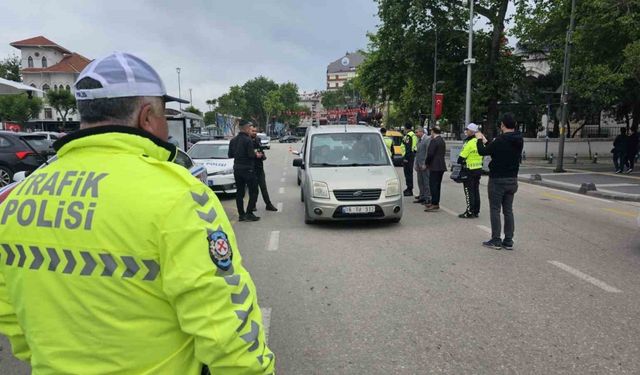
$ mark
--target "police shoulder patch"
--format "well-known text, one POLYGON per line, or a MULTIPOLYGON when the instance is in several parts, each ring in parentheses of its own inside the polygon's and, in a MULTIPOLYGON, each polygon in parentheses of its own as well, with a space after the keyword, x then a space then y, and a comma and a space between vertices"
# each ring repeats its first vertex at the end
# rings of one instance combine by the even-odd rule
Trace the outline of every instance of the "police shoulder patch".
POLYGON ((217 267, 224 271, 228 270, 232 264, 233 252, 228 236, 222 231, 215 231, 208 235, 209 251, 210 258, 217 267))

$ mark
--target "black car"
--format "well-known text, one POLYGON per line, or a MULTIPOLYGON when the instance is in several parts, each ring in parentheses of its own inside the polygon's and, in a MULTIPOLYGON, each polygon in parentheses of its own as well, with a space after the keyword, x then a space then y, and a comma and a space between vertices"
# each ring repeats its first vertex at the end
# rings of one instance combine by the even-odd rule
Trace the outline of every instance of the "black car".
POLYGON ((25 133, 18 133, 7 131, 0 131, 0 187, 5 186, 12 182, 13 174, 20 171, 25 171, 30 172, 38 168, 50 155, 54 154, 45 135, 37 135, 25 133))
POLYGON ((279 139, 279 143, 295 143, 299 141, 300 139, 299 137, 291 135, 287 135, 279 139))

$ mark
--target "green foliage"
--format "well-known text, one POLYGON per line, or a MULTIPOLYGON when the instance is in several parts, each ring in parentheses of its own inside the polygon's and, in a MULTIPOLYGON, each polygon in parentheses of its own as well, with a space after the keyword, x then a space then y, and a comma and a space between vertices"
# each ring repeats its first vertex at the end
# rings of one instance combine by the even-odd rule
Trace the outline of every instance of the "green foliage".
POLYGON ((0 61, 0 78, 2 78, 14 81, 21 82, 20 69, 20 58, 14 55, 4 59, 4 60, 0 61))
POLYGON ((250 119, 262 129, 266 129, 267 121, 275 117, 277 121, 294 122, 299 121, 299 116, 290 114, 288 112, 297 112, 301 110, 297 103, 299 102, 298 88, 295 83, 288 82, 279 85, 270 79, 263 77, 258 77, 247 82, 241 86, 232 86, 229 91, 215 100, 216 108, 216 112, 250 119))
MULTIPOLYGON (((360 83, 358 78, 346 81, 343 86, 336 90, 326 91, 323 95, 321 101, 324 108, 331 109, 337 108, 358 107, 361 102, 362 96, 360 92, 360 83)), ((374 100, 370 102, 376 102, 374 100)))
POLYGON ((209 111, 204 114, 204 121, 205 125, 209 125, 216 124, 217 120, 216 119, 216 113, 213 111, 209 111))
POLYGON ((62 119, 63 127, 65 126, 67 120, 67 116, 76 112, 76 101, 74 95, 68 90, 61 88, 56 90, 48 90, 45 95, 46 99, 48 103, 56 112, 62 119))
POLYGON ((198 108, 197 108, 192 105, 190 105, 183 110, 186 112, 187 112, 195 114, 199 116, 203 116, 202 110, 201 112, 198 108))
POLYGON ((25 94, 18 95, 4 95, 0 96, 0 120, 5 121, 14 121, 24 125, 29 119, 37 117, 43 106, 41 99, 36 97, 30 98, 25 94))

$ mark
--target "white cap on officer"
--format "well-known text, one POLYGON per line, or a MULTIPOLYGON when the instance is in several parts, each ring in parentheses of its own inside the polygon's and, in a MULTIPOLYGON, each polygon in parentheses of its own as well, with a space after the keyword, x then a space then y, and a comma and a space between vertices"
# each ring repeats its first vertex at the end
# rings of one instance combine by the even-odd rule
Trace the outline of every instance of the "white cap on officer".
POLYGON ((75 89, 76 100, 88 100, 108 98, 135 97, 162 97, 165 102, 172 102, 189 103, 189 101, 167 95, 165 87, 158 73, 145 61, 129 53, 115 52, 108 56, 92 61, 80 74, 74 85, 84 78, 90 78, 100 82, 102 88, 82 89, 75 89))
POLYGON ((466 129, 471 131, 475 133, 478 132, 479 128, 479 126, 478 125, 474 123, 471 123, 467 125, 466 129))

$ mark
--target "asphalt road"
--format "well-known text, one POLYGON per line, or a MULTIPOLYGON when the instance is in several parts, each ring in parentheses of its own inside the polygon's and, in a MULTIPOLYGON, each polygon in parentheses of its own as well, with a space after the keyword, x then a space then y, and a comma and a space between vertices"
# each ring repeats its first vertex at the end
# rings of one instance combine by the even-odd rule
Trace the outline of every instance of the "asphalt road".
MULTIPOLYGON (((260 200, 258 214, 263 219, 256 223, 238 223, 233 198, 222 199, 236 229, 240 250, 257 286, 260 303, 269 325, 269 345, 276 355, 279 374, 640 374, 640 256, 640 233, 637 222, 639 204, 608 201, 521 183, 515 202, 516 222, 515 251, 484 249, 480 243, 488 238, 489 224, 486 195, 486 176, 482 180, 482 208, 479 220, 463 220, 455 216, 464 210, 462 187, 445 178, 440 212, 426 213, 406 197, 405 215, 400 224, 350 223, 305 225, 291 156, 286 145, 274 144, 267 162, 267 177, 273 202, 284 209, 277 213, 266 212, 260 200)), ((1 374, 23 374, 27 372, 8 358, 8 346, 2 342, 0 369, 1 374)))

